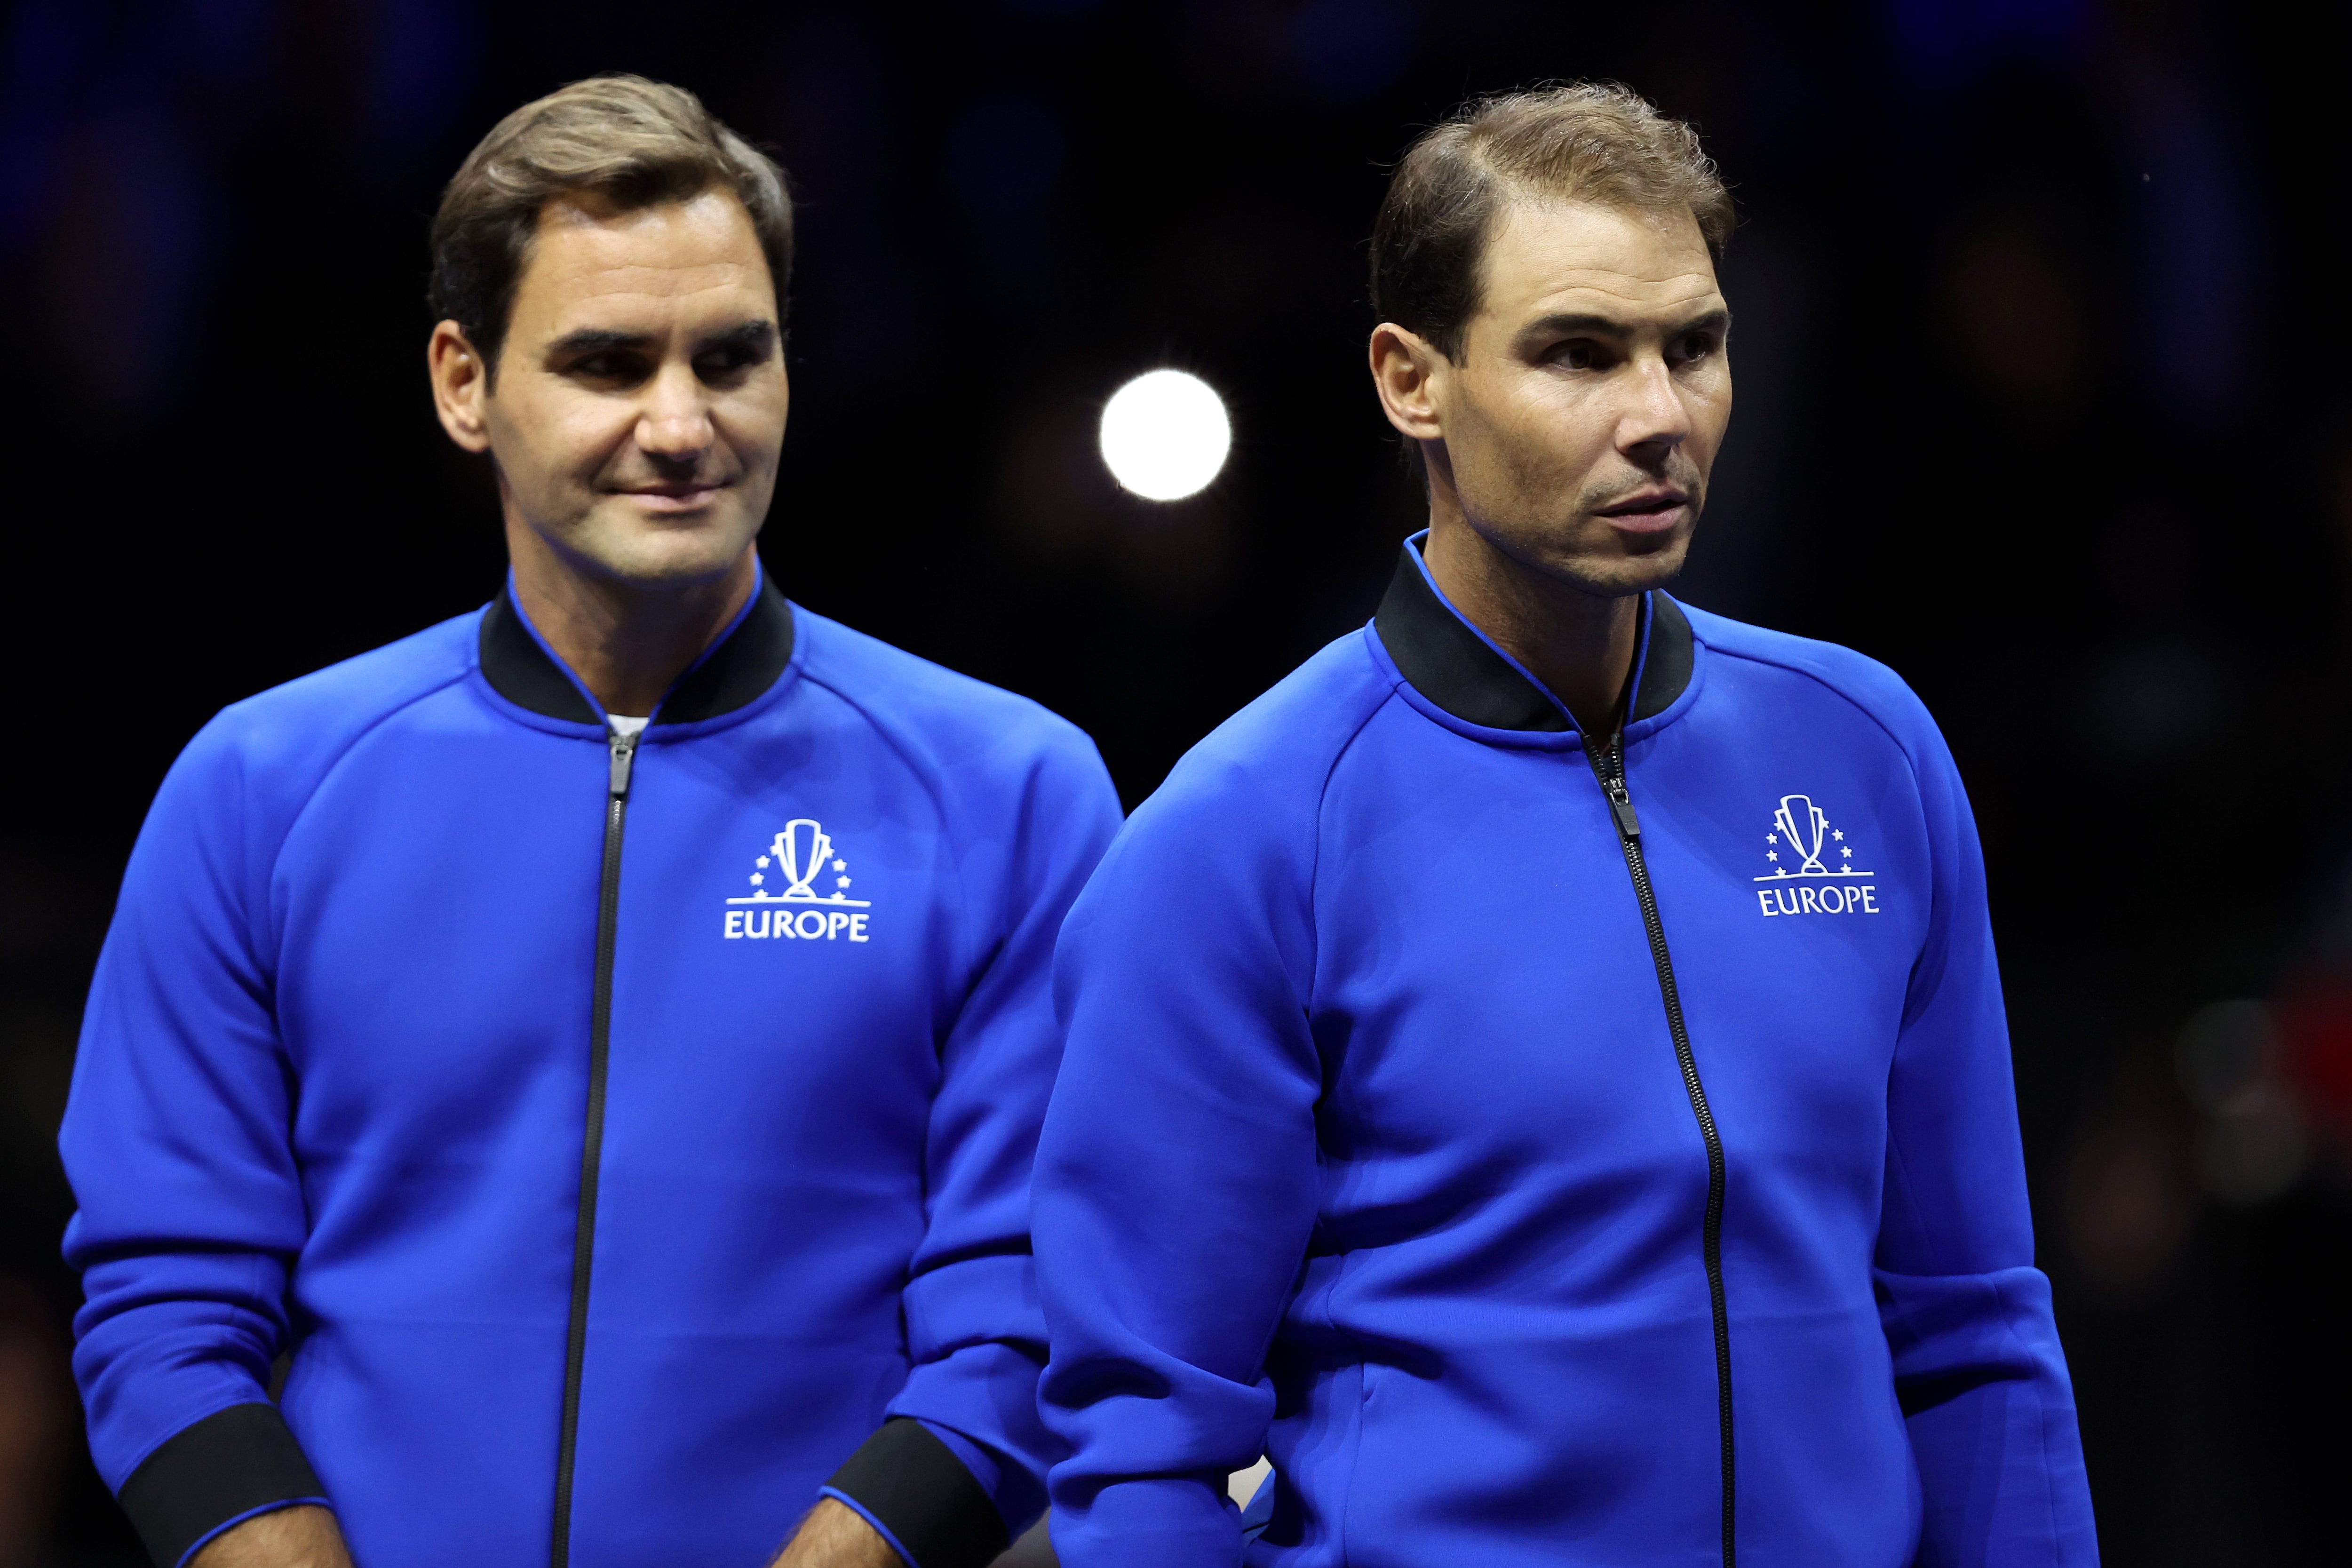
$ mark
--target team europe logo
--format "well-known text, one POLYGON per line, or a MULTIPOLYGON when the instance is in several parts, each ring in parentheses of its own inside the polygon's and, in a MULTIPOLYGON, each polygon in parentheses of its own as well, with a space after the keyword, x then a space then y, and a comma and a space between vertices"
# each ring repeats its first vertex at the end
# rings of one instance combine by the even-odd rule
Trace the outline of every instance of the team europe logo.
POLYGON ((834 842, 815 819, 801 818, 788 822, 755 862, 748 879, 753 890, 749 896, 727 899, 724 931, 726 939, 845 940, 854 942, 868 942, 866 913, 871 901, 848 897, 853 883, 845 859, 835 856, 834 842), (815 888, 821 879, 830 882, 830 892, 819 893, 815 888))
POLYGON ((1766 837, 1766 858, 1775 868, 1755 879, 1761 913, 1768 917, 1801 914, 1878 913, 1872 872, 1853 867, 1853 851, 1842 830, 1831 829, 1826 814, 1805 795, 1782 796, 1766 837))

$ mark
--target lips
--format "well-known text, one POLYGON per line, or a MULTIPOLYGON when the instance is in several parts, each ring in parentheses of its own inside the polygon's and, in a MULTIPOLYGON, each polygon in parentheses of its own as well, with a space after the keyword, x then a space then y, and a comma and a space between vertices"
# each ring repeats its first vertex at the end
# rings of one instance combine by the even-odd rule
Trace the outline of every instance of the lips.
POLYGON ((1675 487, 1658 487, 1645 489, 1597 510, 1596 515, 1607 519, 1612 526, 1631 531, 1662 531, 1679 524, 1687 514, 1689 493, 1675 487))
POLYGON ((625 489, 619 492, 656 511, 682 511, 695 510, 706 504, 728 487, 723 483, 670 483, 646 487, 625 489))
POLYGON ((1670 487, 1661 487, 1642 491, 1600 510, 1600 515, 1614 516, 1661 511, 1685 505, 1688 499, 1687 492, 1670 487))

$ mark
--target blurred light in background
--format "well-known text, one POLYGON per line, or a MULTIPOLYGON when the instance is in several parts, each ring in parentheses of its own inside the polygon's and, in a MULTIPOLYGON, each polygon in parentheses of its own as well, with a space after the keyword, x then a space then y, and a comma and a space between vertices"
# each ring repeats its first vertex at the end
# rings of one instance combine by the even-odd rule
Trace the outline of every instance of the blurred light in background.
POLYGON ((2198 1147, 2198 1167, 2207 1187, 2224 1200, 2247 1206, 2268 1202, 2285 1194, 2304 1173, 2310 1151, 2299 1095, 2289 1078, 2269 1008, 2260 1001, 2240 999, 2211 1003, 2195 1012, 2183 1026, 2175 1049, 2175 1068, 2180 1088, 2206 1120, 2198 1147))
POLYGON ((1172 502, 1196 494, 1218 477, 1231 447, 1231 425, 1223 401, 1204 381, 1185 372, 1162 369, 1138 377, 1118 389, 1103 410, 1099 440, 1104 461, 1119 485, 1140 498, 1172 502))

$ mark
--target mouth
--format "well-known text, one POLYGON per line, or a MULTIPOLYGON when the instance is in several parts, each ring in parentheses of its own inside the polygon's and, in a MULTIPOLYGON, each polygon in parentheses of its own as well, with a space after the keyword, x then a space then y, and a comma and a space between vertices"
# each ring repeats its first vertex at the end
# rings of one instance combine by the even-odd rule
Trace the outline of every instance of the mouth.
POLYGON ((646 510, 658 513, 672 514, 694 511, 706 506, 730 486, 730 481, 673 481, 643 486, 623 488, 617 492, 630 498, 646 510))
POLYGON ((1672 486, 1652 486, 1596 510, 1595 514, 1606 520, 1613 527, 1631 532, 1657 532, 1670 530, 1685 521, 1689 514, 1689 492, 1672 486))

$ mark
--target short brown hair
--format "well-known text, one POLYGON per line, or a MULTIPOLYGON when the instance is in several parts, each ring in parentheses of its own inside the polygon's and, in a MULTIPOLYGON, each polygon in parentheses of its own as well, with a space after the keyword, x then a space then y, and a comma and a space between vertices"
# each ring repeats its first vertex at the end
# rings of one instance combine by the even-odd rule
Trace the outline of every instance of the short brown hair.
POLYGON ((436 318, 457 321, 493 378, 519 282, 529 262, 541 213, 551 198, 590 192, 626 211, 689 198, 715 186, 730 191, 743 202, 769 266, 782 315, 793 257, 793 209, 782 173, 773 161, 728 129, 690 91, 632 75, 615 73, 576 81, 506 116, 469 154, 445 191, 432 227, 428 302, 436 318))
POLYGON ((1737 221, 1729 195, 1693 127, 1664 116, 1628 88, 1613 83, 1574 83, 1477 100, 1417 139, 1395 170, 1376 220, 1370 248, 1370 297, 1378 318, 1405 327, 1460 363, 1468 323, 1479 307, 1482 255, 1498 201, 1505 193, 1593 201, 1650 211, 1687 209, 1711 248, 1720 252, 1737 221))

